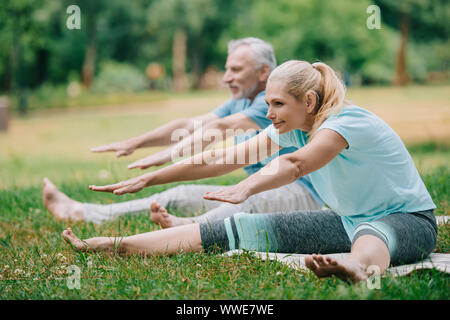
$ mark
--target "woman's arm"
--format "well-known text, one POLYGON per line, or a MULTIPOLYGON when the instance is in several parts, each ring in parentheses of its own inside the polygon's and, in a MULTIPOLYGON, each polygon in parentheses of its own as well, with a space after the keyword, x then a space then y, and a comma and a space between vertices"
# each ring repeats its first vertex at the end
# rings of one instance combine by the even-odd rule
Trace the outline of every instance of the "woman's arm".
POLYGON ((265 131, 244 142, 229 148, 216 150, 209 150, 197 155, 156 171, 139 176, 116 184, 104 186, 90 186, 89 188, 94 191, 111 192, 118 195, 126 193, 134 193, 139 191, 148 186, 169 183, 173 182, 194 180, 223 175, 233 171, 244 166, 258 162, 279 151, 280 147, 272 142, 265 131))
POLYGON ((240 203, 246 200, 250 196, 270 189, 274 189, 292 182, 303 176, 319 169, 336 157, 348 144, 342 136, 336 132, 328 129, 324 129, 319 131, 309 143, 295 152, 277 157, 262 169, 234 186, 224 188, 215 192, 207 193, 204 198, 210 200, 215 200, 233 203, 240 203))

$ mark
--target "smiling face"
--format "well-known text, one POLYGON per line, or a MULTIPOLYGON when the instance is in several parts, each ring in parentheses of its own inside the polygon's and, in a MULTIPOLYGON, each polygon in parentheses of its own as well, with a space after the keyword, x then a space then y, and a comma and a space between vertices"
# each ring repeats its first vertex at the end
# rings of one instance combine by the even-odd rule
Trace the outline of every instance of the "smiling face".
POLYGON ((232 95, 233 99, 248 98, 252 100, 260 91, 264 90, 265 84, 268 76, 268 72, 265 72, 265 66, 258 69, 256 68, 256 64, 253 53, 248 45, 243 45, 238 47, 229 53, 225 66, 226 70, 224 77, 224 81, 227 85, 229 90, 232 95))
POLYGON ((314 113, 315 95, 313 98, 309 91, 301 100, 288 92, 285 83, 277 80, 274 80, 267 83, 265 99, 269 106, 267 116, 267 118, 271 120, 275 128, 278 129, 280 134, 288 132, 295 129, 299 129, 303 131, 310 131, 314 122, 314 113))

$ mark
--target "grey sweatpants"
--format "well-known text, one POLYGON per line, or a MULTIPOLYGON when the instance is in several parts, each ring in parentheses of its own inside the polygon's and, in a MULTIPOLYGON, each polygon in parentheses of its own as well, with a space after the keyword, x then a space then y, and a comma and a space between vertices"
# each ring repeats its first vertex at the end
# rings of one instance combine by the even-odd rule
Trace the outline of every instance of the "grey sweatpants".
POLYGON ((110 220, 122 215, 131 214, 148 213, 152 201, 156 201, 162 206, 169 210, 174 209, 183 214, 191 217, 194 222, 201 223, 219 221, 231 216, 235 213, 241 212, 256 213, 285 212, 289 212, 301 210, 315 210, 320 209, 320 206, 303 186, 296 182, 275 189, 269 190, 252 196, 240 204, 231 204, 218 201, 205 200, 203 197, 207 191, 213 192, 225 187, 217 185, 180 185, 149 197, 128 201, 104 205, 97 204, 83 203, 85 221, 92 222, 99 224, 105 221, 110 220))
POLYGON ((330 210, 319 210, 315 211, 303 211, 280 214, 256 214, 238 213, 222 221, 200 224, 200 229, 203 249, 207 251, 241 249, 285 253, 301 253, 305 254, 320 253, 324 254, 333 253, 349 252, 353 243, 360 237, 369 234, 377 237, 385 243, 389 250, 392 265, 405 264, 418 261, 428 256, 435 249, 437 234, 437 227, 435 218, 432 210, 412 213, 393 213, 371 222, 360 224, 351 240, 345 230, 340 216, 330 210))

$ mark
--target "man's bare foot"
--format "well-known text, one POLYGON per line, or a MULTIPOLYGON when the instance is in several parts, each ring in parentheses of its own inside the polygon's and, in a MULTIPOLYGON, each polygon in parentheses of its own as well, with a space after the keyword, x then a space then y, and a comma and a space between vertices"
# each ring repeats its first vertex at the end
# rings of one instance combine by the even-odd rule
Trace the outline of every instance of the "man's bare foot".
POLYGON ((86 243, 85 243, 77 237, 74 234, 71 229, 72 228, 66 228, 62 233, 62 235, 65 241, 71 244, 73 248, 77 251, 88 251, 89 248, 86 243))
POLYGON ((43 202, 48 211, 54 215, 57 220, 69 221, 70 220, 75 222, 84 220, 83 207, 81 203, 74 200, 70 198, 56 188, 52 182, 49 179, 45 178, 43 180, 43 202))
POLYGON ((313 254, 305 257, 305 263, 308 268, 312 271, 319 277, 328 277, 334 275, 341 279, 346 281, 350 281, 354 283, 367 280, 368 276, 362 264, 357 261, 350 258, 346 258, 341 260, 337 260, 328 256, 323 256, 319 254, 313 254))
POLYGON ((156 202, 152 202, 150 208, 150 215, 152 222, 159 225, 163 228, 169 228, 182 225, 189 224, 193 223, 192 219, 179 217, 169 214, 166 209, 156 202))

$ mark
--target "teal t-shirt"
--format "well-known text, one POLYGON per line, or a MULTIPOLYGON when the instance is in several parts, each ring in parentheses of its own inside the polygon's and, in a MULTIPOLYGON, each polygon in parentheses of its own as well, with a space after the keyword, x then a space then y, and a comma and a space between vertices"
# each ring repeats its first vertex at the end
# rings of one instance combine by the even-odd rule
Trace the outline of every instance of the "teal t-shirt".
MULTIPOLYGON (((313 186, 325 203, 340 216, 350 239, 353 239, 354 231, 359 224, 372 221, 395 212, 417 212, 436 208, 420 176, 408 151, 398 135, 384 121, 374 114, 357 106, 345 106, 339 114, 331 115, 317 130, 330 129, 340 134, 347 142, 349 146, 340 153, 329 163, 309 175, 313 186)), ((298 129, 279 135, 272 125, 265 129, 273 141, 283 147, 292 146, 302 147, 306 145, 309 137, 306 133, 298 129)))
MULTIPOLYGON (((265 91, 262 91, 257 94, 254 100, 250 103, 250 99, 230 99, 223 104, 212 111, 216 115, 221 118, 237 113, 241 113, 247 116, 253 121, 262 129, 267 128, 272 122, 266 117, 268 109, 268 105, 265 101, 265 91)), ((247 166, 243 168, 246 173, 250 175, 258 171, 274 158, 285 153, 290 153, 298 149, 294 147, 288 147, 280 150, 280 151, 258 163, 247 166)), ((308 176, 304 176, 296 181, 307 189, 310 194, 320 206, 323 206, 323 202, 314 189, 308 176)), ((256 135, 260 131, 255 131, 254 133, 235 136, 235 144, 240 143, 256 135)))

